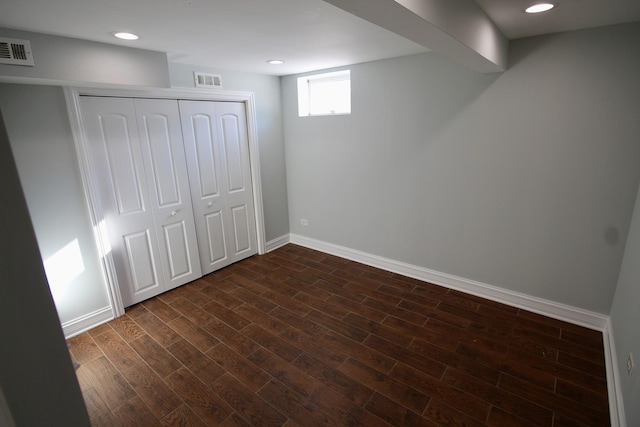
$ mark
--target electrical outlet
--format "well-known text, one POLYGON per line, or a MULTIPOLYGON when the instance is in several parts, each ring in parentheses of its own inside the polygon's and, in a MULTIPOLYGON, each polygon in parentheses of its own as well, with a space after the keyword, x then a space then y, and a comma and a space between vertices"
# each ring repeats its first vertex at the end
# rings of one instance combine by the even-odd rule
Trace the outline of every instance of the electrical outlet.
POLYGON ((627 363, 627 367, 628 375, 631 376, 633 371, 634 365, 632 354, 633 353, 629 353, 627 363))
POLYGON ((303 218, 303 219, 300 220, 300 224, 303 226, 308 226, 308 220, 303 218))

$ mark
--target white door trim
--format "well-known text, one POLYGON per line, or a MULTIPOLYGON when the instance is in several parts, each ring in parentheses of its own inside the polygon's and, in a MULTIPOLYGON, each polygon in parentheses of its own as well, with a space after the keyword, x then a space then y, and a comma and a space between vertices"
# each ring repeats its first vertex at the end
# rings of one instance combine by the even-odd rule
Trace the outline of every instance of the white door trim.
POLYGON ((105 281, 107 285, 112 310, 116 318, 124 313, 124 309, 113 261, 109 248, 109 241, 102 219, 104 215, 95 190, 96 180, 93 174, 86 148, 87 141, 80 112, 79 97, 83 95, 92 96, 161 99, 240 102, 244 103, 246 112, 251 174, 256 226, 258 255, 266 253, 266 243, 263 208, 256 112, 254 93, 248 92, 216 90, 172 89, 151 88, 147 89, 72 87, 65 87, 64 92, 79 165, 81 178, 96 242, 105 281))

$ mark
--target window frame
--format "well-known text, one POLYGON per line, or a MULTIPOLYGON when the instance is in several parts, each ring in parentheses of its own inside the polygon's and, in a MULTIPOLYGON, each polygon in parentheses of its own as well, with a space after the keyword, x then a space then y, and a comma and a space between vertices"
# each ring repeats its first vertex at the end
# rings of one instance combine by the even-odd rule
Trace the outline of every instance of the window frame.
POLYGON ((298 117, 315 117, 326 116, 351 115, 351 76, 350 69, 342 70, 324 73, 303 76, 297 78, 298 100, 298 117), (339 111, 333 110, 330 112, 312 113, 313 109, 312 86, 324 83, 344 82, 348 82, 348 93, 343 95, 348 96, 347 102, 348 106, 348 110, 339 111))

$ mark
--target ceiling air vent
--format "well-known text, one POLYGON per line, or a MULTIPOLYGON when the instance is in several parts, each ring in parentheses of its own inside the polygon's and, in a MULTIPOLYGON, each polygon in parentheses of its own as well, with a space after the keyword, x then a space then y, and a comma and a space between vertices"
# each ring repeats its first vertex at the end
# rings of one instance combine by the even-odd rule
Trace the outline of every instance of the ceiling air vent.
POLYGON ((205 73, 194 71, 194 78, 196 87, 201 87, 221 89, 222 87, 221 79, 221 75, 217 74, 205 73))
POLYGON ((9 38, 0 37, 0 64, 5 64, 29 66, 34 66, 34 61, 29 41, 9 38))

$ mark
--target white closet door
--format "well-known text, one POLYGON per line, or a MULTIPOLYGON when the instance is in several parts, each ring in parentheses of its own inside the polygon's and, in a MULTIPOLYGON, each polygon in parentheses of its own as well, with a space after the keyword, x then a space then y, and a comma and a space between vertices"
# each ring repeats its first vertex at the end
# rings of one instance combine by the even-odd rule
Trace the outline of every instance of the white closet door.
POLYGON ((193 213, 179 115, 178 104, 175 100, 135 99, 134 102, 147 178, 151 207, 153 214, 166 291, 201 277, 201 272, 193 213))
POLYGON ((179 101, 194 213, 196 220, 202 272, 206 274, 257 253, 257 243, 245 109, 243 103, 195 101, 179 101))
POLYGON ((133 99, 81 96, 80 102, 86 139, 89 162, 96 187, 97 199, 104 216, 104 225, 108 232, 112 255, 123 302, 125 307, 158 294, 165 290, 162 268, 158 260, 159 249, 149 197, 148 187, 139 135, 137 128, 133 99))
POLYGON ((229 218, 229 232, 232 238, 230 249, 234 262, 248 257, 257 253, 257 237, 250 165, 248 136, 245 107, 242 103, 218 102, 214 105, 219 124, 218 131, 218 140, 221 145, 223 157, 222 165, 223 177, 226 193, 226 202, 229 218))

